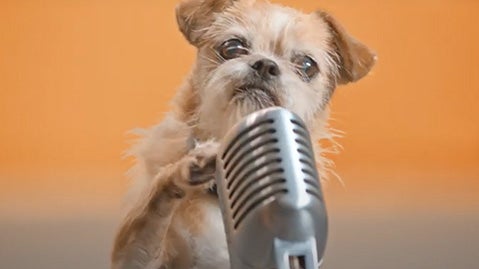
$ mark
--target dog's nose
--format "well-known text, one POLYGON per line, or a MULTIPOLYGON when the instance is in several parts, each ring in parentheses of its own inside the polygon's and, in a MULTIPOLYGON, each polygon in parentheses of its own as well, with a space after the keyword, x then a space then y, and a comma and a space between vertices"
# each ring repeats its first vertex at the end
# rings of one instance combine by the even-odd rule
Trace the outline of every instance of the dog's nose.
POLYGON ((266 79, 270 79, 276 77, 280 75, 280 70, 278 65, 273 61, 269 59, 264 58, 257 61, 252 65, 252 67, 262 78, 266 79))

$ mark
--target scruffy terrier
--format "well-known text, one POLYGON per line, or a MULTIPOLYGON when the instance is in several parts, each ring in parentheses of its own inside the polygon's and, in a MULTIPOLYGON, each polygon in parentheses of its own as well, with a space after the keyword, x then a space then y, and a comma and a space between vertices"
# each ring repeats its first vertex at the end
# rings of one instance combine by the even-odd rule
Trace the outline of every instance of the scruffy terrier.
MULTIPOLYGON (((218 143, 229 129, 243 116, 266 107, 280 106, 295 112, 307 125, 315 141, 332 138, 327 124, 328 114, 328 103, 337 85, 357 81, 368 73, 375 62, 376 57, 373 52, 348 34, 330 15, 322 11, 306 14, 294 9, 259 0, 182 0, 176 10, 179 28, 189 42, 197 48, 197 60, 184 84, 179 90, 174 100, 174 109, 161 123, 142 133, 143 137, 131 152, 138 160, 131 173, 136 183, 132 190, 131 205, 117 233, 112 256, 112 269, 229 269, 228 253, 221 214, 214 190, 215 161, 218 143)), ((319 171, 324 176, 328 162, 323 156, 324 151, 319 144, 314 147, 319 171)))

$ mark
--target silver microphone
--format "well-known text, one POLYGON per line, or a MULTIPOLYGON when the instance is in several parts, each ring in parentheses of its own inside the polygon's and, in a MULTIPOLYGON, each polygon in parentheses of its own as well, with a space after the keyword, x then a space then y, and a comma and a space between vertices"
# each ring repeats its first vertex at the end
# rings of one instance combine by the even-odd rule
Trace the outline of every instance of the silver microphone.
POLYGON ((327 238, 327 216, 309 133, 303 122, 298 116, 283 108, 273 107, 256 112, 247 116, 230 130, 223 141, 217 159, 217 168, 216 183, 227 239, 230 257, 231 269, 295 269, 299 268, 316 269, 321 265, 327 238))

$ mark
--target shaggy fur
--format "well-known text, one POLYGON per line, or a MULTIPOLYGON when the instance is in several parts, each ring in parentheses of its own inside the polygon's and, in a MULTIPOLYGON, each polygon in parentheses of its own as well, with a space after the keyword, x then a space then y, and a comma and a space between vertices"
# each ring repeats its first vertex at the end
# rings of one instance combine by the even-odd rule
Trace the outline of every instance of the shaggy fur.
MULTIPOLYGON (((130 173, 136 184, 131 190, 131 204, 116 236, 112 257, 112 269, 229 269, 228 254, 221 215, 217 199, 209 190, 213 185, 214 164, 218 143, 229 129, 245 115, 263 108, 275 105, 284 107, 298 114, 306 123, 314 139, 318 141, 333 138, 327 124, 328 114, 328 103, 337 85, 357 81, 368 73, 377 58, 368 48, 353 38, 328 14, 321 11, 305 14, 294 9, 258 0, 182 0, 176 10, 179 28, 190 44, 198 48, 197 60, 184 84, 179 90, 173 102, 174 108, 160 124, 141 132, 142 138, 130 153, 137 158, 137 163, 130 173), (220 52, 225 40, 242 40, 245 50, 242 55, 227 60, 220 52), (293 61, 305 54, 317 63, 319 73, 307 78, 293 61), (271 75, 258 76, 259 72, 254 66, 265 59, 274 63, 275 70, 268 70, 271 75)), ((325 150, 318 145, 315 149, 320 173, 326 178, 328 162, 324 155, 325 150)))

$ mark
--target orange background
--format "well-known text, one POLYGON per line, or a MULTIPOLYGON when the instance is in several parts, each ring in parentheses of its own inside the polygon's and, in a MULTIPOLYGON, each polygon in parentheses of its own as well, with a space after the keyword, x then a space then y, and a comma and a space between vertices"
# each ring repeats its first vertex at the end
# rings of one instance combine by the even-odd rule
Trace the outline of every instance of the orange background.
MULTIPOLYGON (((127 181, 123 175, 132 160, 122 160, 121 156, 131 138, 125 134, 130 128, 150 126, 161 119, 175 90, 193 62, 195 50, 188 45, 177 29, 174 13, 175 1, 115 1, 1 0, 0 8, 0 219, 8 220, 12 225, 63 220, 102 220, 106 227, 101 253, 106 256, 127 181)), ((311 12, 319 7, 331 12, 350 32, 377 52, 379 60, 370 76, 356 84, 339 88, 333 100, 333 126, 347 133, 340 141, 344 148, 340 155, 333 157, 345 186, 336 181, 329 182, 325 190, 333 223, 347 227, 346 220, 355 222, 354 216, 402 216, 413 223, 417 216, 454 216, 459 226, 463 219, 476 219, 479 207, 479 21, 479 2, 463 0, 384 1, 380 0, 349 1, 343 0, 303 1, 276 1, 311 12)), ((333 236, 333 250, 340 249, 335 243, 333 236)))

